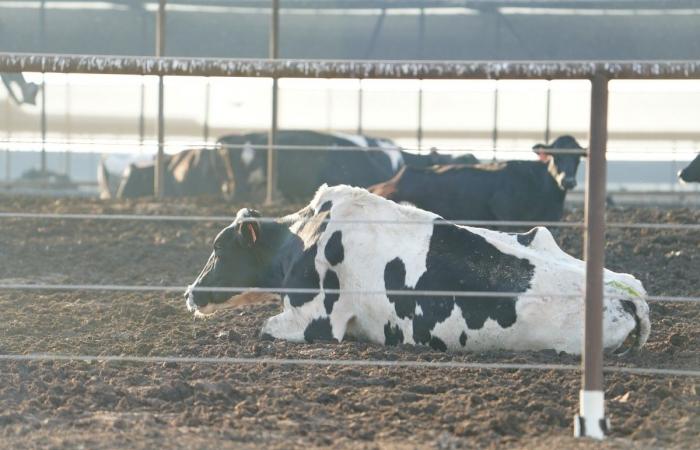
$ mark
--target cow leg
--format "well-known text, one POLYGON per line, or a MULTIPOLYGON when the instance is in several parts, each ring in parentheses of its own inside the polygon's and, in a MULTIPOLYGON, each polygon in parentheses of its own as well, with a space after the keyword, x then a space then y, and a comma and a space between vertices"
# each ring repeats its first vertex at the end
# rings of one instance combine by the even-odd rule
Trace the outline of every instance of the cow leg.
POLYGON ((342 308, 338 308, 329 315, 323 309, 323 298, 317 298, 311 304, 300 307, 288 307, 281 313, 268 319, 264 324, 261 332, 262 336, 285 340, 298 343, 307 342, 336 340, 340 343, 343 339, 349 323, 353 316, 342 308))

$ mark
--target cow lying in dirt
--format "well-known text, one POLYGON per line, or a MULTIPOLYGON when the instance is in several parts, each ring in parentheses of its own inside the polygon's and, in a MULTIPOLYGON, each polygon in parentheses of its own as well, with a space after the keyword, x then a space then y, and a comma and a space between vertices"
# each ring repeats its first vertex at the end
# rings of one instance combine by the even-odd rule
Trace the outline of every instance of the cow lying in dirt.
MULTIPOLYGON (((441 223, 439 216, 413 207, 397 204, 358 188, 323 186, 306 208, 273 222, 260 221, 258 212, 242 208, 233 223, 218 234, 209 261, 185 294, 188 309, 198 314, 209 314, 225 306, 249 303, 251 297, 197 289, 211 287, 259 287, 270 291, 300 288, 321 290, 313 293, 283 293, 283 312, 267 320, 262 329, 263 335, 295 342, 312 342, 318 340, 343 340, 346 336, 381 344, 424 344, 440 350, 474 350, 499 349, 526 350, 552 349, 578 354, 582 347, 584 263, 561 251, 546 228, 537 228, 520 235, 441 223), (468 291, 513 293, 505 297, 462 297, 445 294, 426 297, 412 291, 468 291), (356 223, 365 219, 376 223, 356 223)), ((641 348, 650 332, 649 311, 642 284, 630 275, 605 271, 604 347, 609 350, 618 350, 628 337, 634 338, 633 348, 641 348)))

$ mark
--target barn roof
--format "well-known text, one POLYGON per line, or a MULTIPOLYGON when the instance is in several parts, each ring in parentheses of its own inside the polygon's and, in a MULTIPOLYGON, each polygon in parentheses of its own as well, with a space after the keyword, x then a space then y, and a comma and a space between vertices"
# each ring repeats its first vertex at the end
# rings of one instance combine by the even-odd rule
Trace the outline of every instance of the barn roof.
MULTIPOLYGON (((700 60, 700 0, 608 0, 460 0, 324 0, 281 0, 280 58, 491 60, 700 60)), ((156 0, 71 1, 57 0, 8 2, 0 0, 0 52, 37 52, 136 55, 153 55, 156 0)), ((268 0, 169 0, 166 31, 166 56, 267 57, 270 13, 268 0)))

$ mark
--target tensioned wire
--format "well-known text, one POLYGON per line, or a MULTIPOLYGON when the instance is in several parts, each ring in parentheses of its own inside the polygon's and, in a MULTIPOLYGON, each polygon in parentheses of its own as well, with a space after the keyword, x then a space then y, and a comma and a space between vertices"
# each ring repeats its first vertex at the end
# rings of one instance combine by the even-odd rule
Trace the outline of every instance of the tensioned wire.
MULTIPOLYGON (((231 222, 235 220, 235 216, 170 215, 130 214, 59 213, 13 212, 0 212, 0 218, 79 220, 118 220, 204 222, 231 222)), ((483 226, 532 227, 538 226, 551 227, 585 228, 585 224, 581 222, 541 221, 494 221, 472 220, 447 220, 443 219, 429 220, 403 220, 399 221, 375 219, 324 219, 316 222, 318 223, 357 224, 402 225, 448 225, 483 226)), ((607 222, 605 227, 614 228, 658 229, 700 230, 700 224, 648 223, 607 222)), ((251 219, 261 223, 279 223, 281 218, 269 217, 256 217, 251 219)))
MULTIPOLYGON (((16 362, 31 361, 101 362, 161 363, 191 364, 210 364, 255 365, 262 364, 286 366, 343 366, 366 367, 445 369, 477 369, 500 370, 544 370, 567 371, 581 371, 581 365, 550 364, 498 363, 487 363, 444 361, 416 361, 353 359, 298 359, 276 358, 212 357, 143 356, 107 355, 79 355, 40 353, 31 354, 0 354, 0 361, 12 361, 16 362)), ((606 366, 603 372, 645 375, 700 377, 700 370, 606 366)))
MULTIPOLYGON (((488 298, 539 298, 543 297, 576 298, 584 296, 583 292, 578 294, 556 293, 536 293, 479 291, 405 290, 361 290, 306 288, 271 288, 249 287, 196 287, 191 290, 197 292, 220 292, 233 294, 242 293, 310 294, 334 294, 365 295, 369 296, 380 295, 415 297, 475 298, 479 299, 488 298)), ((42 284, 20 283, 5 283, 0 285, 0 289, 10 290, 81 291, 110 291, 133 292, 173 292, 184 293, 190 286, 123 285, 109 284, 42 284)), ((700 297, 670 296, 644 296, 645 301, 693 303, 700 302, 700 297)))

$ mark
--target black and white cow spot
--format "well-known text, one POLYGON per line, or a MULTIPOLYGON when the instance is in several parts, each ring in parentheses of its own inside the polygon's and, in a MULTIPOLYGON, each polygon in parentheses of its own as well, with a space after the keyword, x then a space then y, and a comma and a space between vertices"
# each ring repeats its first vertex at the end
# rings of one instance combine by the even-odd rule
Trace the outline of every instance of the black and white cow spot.
POLYGON ((324 305, 326 313, 330 315, 333 309, 334 304, 338 301, 339 297, 339 292, 326 292, 329 290, 339 291, 340 287, 339 280, 336 272, 332 270, 328 270, 325 275, 323 281, 324 295, 324 305))
MULTIPOLYGON (((384 280, 386 290, 517 292, 526 292, 534 273, 534 266, 528 261, 501 252, 481 236, 465 229, 453 226, 434 225, 426 261, 426 270, 420 277, 413 290, 405 286, 406 266, 400 258, 395 258, 385 266, 384 280)), ((503 328, 511 327, 517 320, 515 305, 518 298, 435 296, 387 295, 399 318, 409 318, 413 320, 413 338, 416 343, 428 345, 436 349, 446 349, 445 343, 431 334, 436 325, 445 321, 452 313, 455 305, 459 306, 467 329, 481 329, 489 318, 495 321, 503 328), (422 314, 415 314, 417 308, 422 314)), ((466 343, 466 333, 461 339, 466 343)))
MULTIPOLYGON (((285 283, 286 287, 297 289, 320 289, 320 278, 315 266, 315 260, 317 253, 317 245, 315 243, 303 252, 286 278, 285 283)), ((308 302, 312 301, 317 294, 313 292, 307 293, 290 293, 289 298, 291 306, 298 307, 308 302)))
POLYGON ((338 230, 332 234, 327 243, 324 250, 324 254, 328 262, 333 266, 340 264, 344 259, 344 248, 342 242, 342 231, 338 230))
POLYGON ((321 318, 317 318, 312 320, 306 328, 304 332, 304 337, 305 341, 311 343, 317 341, 330 341, 334 339, 332 332, 332 326, 328 317, 321 318))
MULTIPOLYGON (((384 274, 385 289, 389 291, 407 290, 405 282, 406 276, 406 269, 403 261, 398 257, 386 264, 384 274)), ((389 293, 387 296, 389 300, 393 305, 399 318, 403 319, 408 318, 412 319, 414 317, 416 302, 414 296, 406 295, 398 295, 389 293)))
POLYGON ((466 332, 464 330, 460 335, 459 340, 460 344, 462 347, 466 346, 467 338, 466 332))
POLYGON ((385 345, 398 345, 404 343, 404 336, 402 331, 398 325, 394 325, 389 321, 384 325, 385 345))

